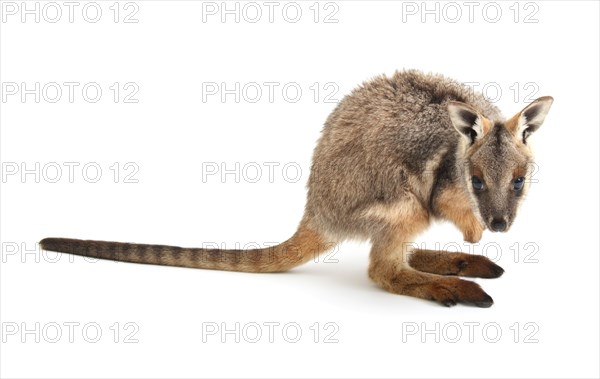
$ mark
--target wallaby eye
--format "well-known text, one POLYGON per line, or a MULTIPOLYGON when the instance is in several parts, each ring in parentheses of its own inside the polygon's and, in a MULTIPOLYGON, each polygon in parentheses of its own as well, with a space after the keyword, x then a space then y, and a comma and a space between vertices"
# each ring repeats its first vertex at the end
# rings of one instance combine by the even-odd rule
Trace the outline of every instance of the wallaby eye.
POLYGON ((516 191, 518 191, 522 189, 524 185, 525 181, 525 178, 523 177, 517 177, 513 182, 513 189, 516 191))
POLYGON ((476 176, 472 176, 472 182, 473 188, 478 191, 479 191, 483 190, 484 186, 484 184, 482 180, 478 177, 476 176))

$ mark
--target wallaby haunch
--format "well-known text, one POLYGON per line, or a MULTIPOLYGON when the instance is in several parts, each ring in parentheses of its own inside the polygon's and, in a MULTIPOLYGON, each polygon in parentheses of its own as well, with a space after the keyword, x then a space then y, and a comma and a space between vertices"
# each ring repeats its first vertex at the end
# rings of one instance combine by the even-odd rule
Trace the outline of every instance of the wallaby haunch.
POLYGON ((551 97, 540 97, 510 119, 505 119, 494 105, 468 87, 445 77, 412 70, 396 73, 391 77, 381 76, 365 83, 343 99, 327 119, 313 157, 305 213, 296 232, 289 240, 270 248, 246 250, 221 250, 54 238, 41 240, 42 249, 99 258, 139 263, 249 272, 276 272, 289 270, 328 250, 344 239, 371 239, 372 245, 368 274, 374 282, 389 292, 434 300, 448 307, 461 302, 489 308, 494 301, 477 284, 453 276, 497 278, 505 271, 484 256, 417 249, 411 249, 411 241, 436 218, 454 222, 468 242, 480 241, 484 229, 501 232, 507 231, 513 222, 519 205, 529 186, 527 178, 532 162, 529 138, 542 124, 553 101, 551 97))

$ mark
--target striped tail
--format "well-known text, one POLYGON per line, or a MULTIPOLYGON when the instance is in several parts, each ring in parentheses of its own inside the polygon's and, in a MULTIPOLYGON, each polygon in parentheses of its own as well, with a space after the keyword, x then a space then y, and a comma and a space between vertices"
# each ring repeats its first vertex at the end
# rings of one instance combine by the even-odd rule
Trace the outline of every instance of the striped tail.
POLYGON ((282 272, 304 263, 335 246, 335 243, 327 242, 321 234, 302 223, 296 233, 288 240, 278 245, 262 249, 232 250, 192 248, 184 248, 173 246, 139 244, 60 238, 46 238, 40 241, 41 248, 45 250, 111 260, 147 264, 245 272, 282 272))

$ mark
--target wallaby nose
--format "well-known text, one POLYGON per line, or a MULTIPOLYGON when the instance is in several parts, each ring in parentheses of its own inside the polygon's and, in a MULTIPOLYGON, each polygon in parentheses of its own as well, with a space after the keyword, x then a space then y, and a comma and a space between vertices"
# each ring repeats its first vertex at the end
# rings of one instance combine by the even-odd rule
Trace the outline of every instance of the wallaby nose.
POLYGON ((492 231, 497 232, 502 232, 506 230, 507 226, 507 224, 505 220, 501 218, 494 218, 491 223, 491 227, 492 231))

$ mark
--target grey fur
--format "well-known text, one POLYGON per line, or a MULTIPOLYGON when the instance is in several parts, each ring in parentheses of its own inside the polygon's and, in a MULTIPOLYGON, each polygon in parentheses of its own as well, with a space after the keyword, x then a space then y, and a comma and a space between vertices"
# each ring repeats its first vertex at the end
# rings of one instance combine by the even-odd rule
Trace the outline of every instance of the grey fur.
POLYGON ((431 197, 438 187, 464 181, 456 167, 456 152, 462 137, 455 130, 448 115, 447 107, 448 101, 458 101, 468 104, 487 118, 502 122, 504 118, 496 107, 479 94, 463 84, 439 75, 427 74, 412 70, 396 73, 390 78, 381 76, 365 83, 343 99, 326 121, 322 136, 314 153, 312 170, 308 184, 308 198, 306 208, 306 216, 316 227, 342 239, 360 236, 368 238, 375 234, 383 227, 361 217, 365 210, 377 203, 389 204, 400 201, 409 194, 415 194, 424 207, 435 215, 431 197), (437 165, 424 174, 434 176, 433 186, 423 178, 425 167, 430 160, 440 153, 444 154, 437 165), (418 179, 411 182, 409 176, 418 179))

